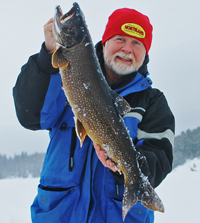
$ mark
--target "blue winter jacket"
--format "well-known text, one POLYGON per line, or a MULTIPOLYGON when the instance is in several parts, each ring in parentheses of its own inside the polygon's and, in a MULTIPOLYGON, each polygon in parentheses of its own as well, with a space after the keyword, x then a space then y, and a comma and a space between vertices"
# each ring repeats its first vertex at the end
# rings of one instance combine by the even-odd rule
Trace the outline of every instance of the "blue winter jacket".
MULTIPOLYGON (((77 137, 76 146, 73 157, 73 169, 70 169, 68 163, 72 164, 70 156, 71 140, 75 125, 71 108, 69 105, 59 121, 54 125, 57 116, 57 112, 61 112, 58 105, 66 100, 64 95, 60 88, 59 82, 61 82, 59 73, 52 77, 46 97, 46 102, 41 113, 41 125, 44 130, 49 126, 54 126, 50 132, 51 141, 48 148, 41 175, 40 184, 38 187, 38 194, 31 208, 32 217, 32 221, 36 223, 53 222, 59 223, 63 222, 78 223, 82 223, 86 222, 97 223, 109 222, 122 223, 122 208, 123 186, 116 182, 110 171, 101 164, 94 151, 92 141, 87 137, 80 149, 80 143, 77 137), (62 129, 63 125, 66 128, 62 129)), ((154 216, 153 212, 146 208, 139 202, 129 211, 124 223, 133 222, 143 222, 148 223, 153 222, 154 216)), ((135 79, 129 85, 125 87, 121 93, 122 96, 133 93, 136 89, 140 91, 149 87, 149 82, 138 73, 135 79), (146 83, 146 88, 141 86, 146 83)), ((129 128, 131 135, 136 135, 137 129, 137 125, 139 121, 132 117, 134 125, 129 128)))
MULTIPOLYGON (((108 223, 112 222, 119 223, 123 223, 122 216, 123 180, 115 173, 104 167, 98 159, 94 150, 92 142, 87 136, 81 148, 74 129, 75 125, 72 111, 70 105, 66 105, 66 98, 61 87, 61 80, 59 72, 52 74, 52 68, 45 72, 39 61, 44 50, 38 54, 31 57, 26 65, 24 65, 15 85, 13 92, 17 116, 21 124, 26 128, 35 130, 42 129, 49 129, 50 141, 46 154, 41 175, 40 183, 38 187, 38 193, 31 207, 32 223, 108 223)), ((138 150, 146 157, 147 164, 145 169, 145 162, 140 163, 142 171, 147 175, 153 187, 157 187, 171 170, 172 164, 172 154, 174 131, 174 118, 170 110, 163 93, 156 89, 152 89, 147 75, 143 75, 138 72, 127 82, 120 85, 120 87, 115 87, 115 91, 127 100, 132 107, 132 111, 124 116, 124 121, 138 150)), ((125 219, 124 223, 154 223, 154 212, 146 208, 139 202, 130 209, 125 219)), ((46 53, 42 58, 48 57, 46 53)))

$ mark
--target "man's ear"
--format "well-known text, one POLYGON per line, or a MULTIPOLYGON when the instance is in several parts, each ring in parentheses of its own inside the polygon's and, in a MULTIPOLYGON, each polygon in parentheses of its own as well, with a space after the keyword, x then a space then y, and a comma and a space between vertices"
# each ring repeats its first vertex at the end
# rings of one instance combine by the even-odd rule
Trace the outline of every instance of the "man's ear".
POLYGON ((102 52, 104 53, 105 46, 105 42, 102 46, 103 46, 103 48, 102 52))

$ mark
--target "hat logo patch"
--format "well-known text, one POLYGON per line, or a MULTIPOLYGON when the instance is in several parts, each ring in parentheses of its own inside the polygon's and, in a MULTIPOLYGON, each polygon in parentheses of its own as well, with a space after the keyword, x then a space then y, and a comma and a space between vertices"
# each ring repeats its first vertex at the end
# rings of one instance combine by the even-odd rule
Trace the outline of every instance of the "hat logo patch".
POLYGON ((146 36, 144 29, 140 26, 138 24, 132 23, 126 23, 121 26, 121 30, 127 34, 133 36, 140 38, 145 38, 145 34, 146 36))

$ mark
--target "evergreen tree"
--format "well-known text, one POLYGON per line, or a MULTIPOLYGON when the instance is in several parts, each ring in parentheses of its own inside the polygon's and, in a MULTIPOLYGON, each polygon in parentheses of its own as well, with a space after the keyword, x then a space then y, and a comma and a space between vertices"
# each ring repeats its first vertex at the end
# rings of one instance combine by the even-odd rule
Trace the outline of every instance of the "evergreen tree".
POLYGON ((185 131, 187 132, 182 132, 180 136, 175 137, 174 156, 174 160, 173 165, 174 169, 176 166, 184 164, 187 160, 193 159, 197 157, 200 157, 200 127, 198 127, 198 128, 192 131, 190 130, 185 131))
POLYGON ((45 154, 43 153, 36 153, 28 156, 26 152, 22 152, 21 155, 15 155, 12 159, 11 157, 7 158, 4 154, 4 156, 0 155, 0 179, 6 178, 19 177, 26 178, 30 176, 35 177, 39 177, 41 172, 43 162, 45 154))

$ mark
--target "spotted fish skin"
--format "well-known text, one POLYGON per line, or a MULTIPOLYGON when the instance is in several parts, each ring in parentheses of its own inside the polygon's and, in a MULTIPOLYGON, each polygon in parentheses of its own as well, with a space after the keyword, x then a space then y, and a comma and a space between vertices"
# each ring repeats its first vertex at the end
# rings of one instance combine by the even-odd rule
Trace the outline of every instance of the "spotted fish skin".
POLYGON ((53 31, 54 37, 57 43, 57 49, 52 56, 52 65, 59 68, 63 84, 63 88, 68 101, 72 108, 75 117, 76 131, 82 145, 87 134, 92 141, 103 149, 111 160, 115 163, 118 170, 124 174, 124 192, 122 212, 124 220, 130 208, 138 201, 151 210, 164 212, 164 208, 162 202, 151 186, 148 180, 141 171, 136 158, 137 153, 123 120, 122 116, 131 110, 127 102, 110 88, 105 79, 96 56, 94 46, 92 41, 82 12, 78 4, 74 3, 72 9, 67 13, 63 15, 60 6, 57 6, 54 18, 53 31))

